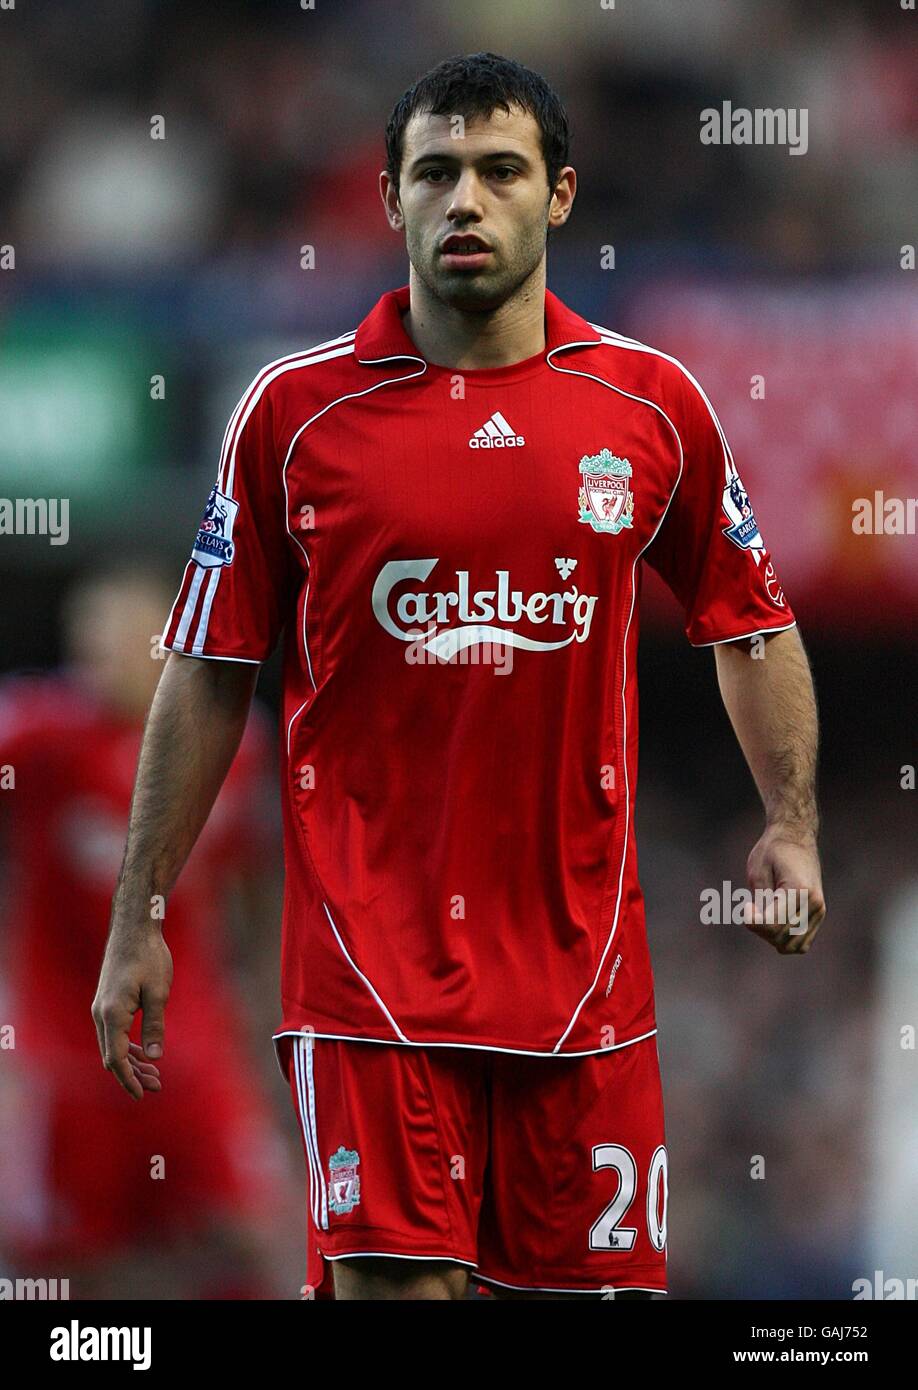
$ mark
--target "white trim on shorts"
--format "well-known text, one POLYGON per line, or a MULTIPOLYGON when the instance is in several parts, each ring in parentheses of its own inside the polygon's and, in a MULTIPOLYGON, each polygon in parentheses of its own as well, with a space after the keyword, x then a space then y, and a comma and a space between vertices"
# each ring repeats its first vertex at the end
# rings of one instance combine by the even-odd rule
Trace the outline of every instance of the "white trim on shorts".
POLYGON ((522 1292, 568 1293, 597 1294, 607 1293, 610 1289, 614 1292, 629 1292, 633 1291, 653 1293, 668 1294, 668 1290, 655 1287, 641 1286, 619 1286, 606 1283, 597 1288, 527 1286, 511 1284, 499 1280, 476 1271, 476 1278, 487 1284, 493 1284, 501 1288, 522 1292))

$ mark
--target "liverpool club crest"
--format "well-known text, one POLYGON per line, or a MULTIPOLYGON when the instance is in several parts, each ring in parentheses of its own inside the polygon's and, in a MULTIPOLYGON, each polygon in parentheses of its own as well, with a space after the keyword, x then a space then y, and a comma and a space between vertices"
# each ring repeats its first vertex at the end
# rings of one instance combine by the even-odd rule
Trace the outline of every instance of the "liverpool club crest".
POLYGON ((631 528, 634 504, 629 482, 632 472, 630 461, 615 456, 604 447, 596 456, 583 456, 579 465, 582 482, 579 493, 579 520, 592 526, 595 531, 617 534, 624 528, 631 528))
POLYGON ((357 1150, 346 1150, 342 1145, 329 1159, 329 1206, 332 1212, 339 1215, 350 1213, 360 1202, 360 1178, 357 1170, 360 1160, 357 1150))

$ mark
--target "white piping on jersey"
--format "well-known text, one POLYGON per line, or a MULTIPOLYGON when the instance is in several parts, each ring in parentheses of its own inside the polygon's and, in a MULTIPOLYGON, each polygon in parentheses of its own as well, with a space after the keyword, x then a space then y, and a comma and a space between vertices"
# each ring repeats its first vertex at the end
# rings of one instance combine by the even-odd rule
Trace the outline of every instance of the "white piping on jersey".
MULTIPOLYGON (((319 362, 352 351, 356 329, 310 348, 275 360, 260 369, 234 407, 224 433, 217 472, 217 487, 228 497, 232 497, 236 449, 241 432, 251 412, 269 382, 285 371, 319 362), (346 347, 326 352, 340 343, 350 343, 346 347)), ((222 572, 222 567, 212 569, 204 608, 196 630, 190 653, 185 653, 185 644, 200 589, 200 578, 204 567, 196 566, 197 572, 185 602, 181 623, 172 649, 184 654, 203 655, 210 612, 222 572)), ((177 595, 166 625, 166 632, 171 626, 178 601, 177 595)), ((188 571, 187 564, 179 594, 182 590, 188 571)))
POLYGON ((627 752, 627 711, 626 700, 627 678, 627 644, 636 600, 635 572, 638 561, 659 532, 677 490, 684 469, 684 450, 678 430, 661 406, 646 398, 635 395, 589 372, 555 366, 551 359, 557 348, 549 352, 546 360, 552 369, 565 374, 577 375, 594 381, 622 395, 645 405, 659 413, 672 430, 679 449, 679 471, 667 502, 652 535, 634 558, 631 573, 631 601, 622 643, 622 763, 625 780, 625 819, 622 856, 619 874, 617 895, 611 930, 591 985, 579 1002, 567 1026, 555 1046, 555 1052, 559 1051, 578 1018, 583 1007, 592 994, 603 972, 603 967, 617 928, 621 905, 624 871, 628 851, 631 810, 627 752))
MULTIPOLYGON (((608 1052, 613 1052, 643 1041, 656 1035, 658 1030, 654 1028, 645 1033, 618 1043, 584 1050, 559 1053, 556 1048, 548 1051, 449 1041, 422 1041, 369 1038, 361 1035, 309 1031, 309 1036, 316 1039, 375 1044, 385 1046, 405 1046, 425 1049, 430 1048, 446 1048, 497 1053, 518 1056, 546 1057, 582 1057, 599 1055, 608 1052)), ((303 1029, 297 1030, 284 1030, 272 1035, 276 1060, 282 1076, 286 1077, 277 1046, 278 1041, 283 1037, 303 1038, 303 1029)))
POLYGON ((620 347, 624 350, 641 351, 657 356, 675 365, 692 384, 700 395, 712 419, 721 441, 725 460, 725 482, 729 482, 737 470, 723 427, 708 397, 695 377, 679 360, 657 349, 591 322, 591 326, 604 335, 603 341, 608 345, 620 347))
POLYGON ((278 364, 270 364, 263 372, 255 390, 250 387, 251 395, 250 403, 240 418, 239 426, 227 457, 226 478, 227 487, 220 489, 231 498, 234 475, 236 450, 239 437, 248 419, 268 385, 287 371, 316 364, 352 353, 354 349, 353 340, 338 347, 331 346, 328 350, 311 349, 308 356, 298 354, 291 359, 279 359, 278 364))
MULTIPOLYGON (((311 580, 311 571, 309 562, 307 560, 307 580, 304 595, 302 632, 303 630, 303 647, 306 657, 309 676, 314 690, 317 689, 307 639, 307 620, 308 602, 311 580)), ((288 726, 288 755, 289 749, 290 730, 288 726)), ((285 497, 286 495, 286 479, 285 481, 285 497)))
MULTIPOLYGON (((259 666, 263 664, 261 660, 239 656, 208 654, 197 652, 193 654, 198 660, 221 661, 226 661, 259 666)), ((174 645, 170 647, 163 645, 163 651, 175 651, 181 655, 191 655, 174 645)))
MULTIPOLYGON (((692 384, 700 395, 710 415, 720 438, 724 454, 725 466, 725 485, 729 485, 734 478, 739 476, 725 433, 713 406, 700 384, 688 369, 677 359, 666 353, 635 340, 602 328, 598 325, 590 325, 608 336, 602 340, 608 345, 620 347, 624 350, 641 351, 657 356, 675 365, 692 384)), ((764 547, 750 547, 748 551, 757 567, 762 563, 764 547)), ((769 631, 782 629, 764 629, 769 631)))
MULTIPOLYGON (((232 490, 236 448, 245 420, 243 420, 237 432, 235 427, 248 399, 252 397, 252 409, 260 398, 266 385, 279 374, 294 367, 309 365, 314 361, 323 361, 337 353, 325 351, 336 347, 340 344, 350 342, 355 338, 356 329, 338 337, 274 360, 262 367, 246 388, 236 405, 227 424, 221 448, 218 469, 219 491, 232 498, 232 490), (223 481, 229 455, 227 445, 232 436, 233 442, 231 452, 233 463, 225 486, 223 481)), ((246 412, 246 421, 251 412, 246 412)))
POLYGON ((399 1040, 406 1043, 410 1041, 400 1029, 393 1016, 368 978, 358 967, 348 952, 329 910, 327 903, 323 899, 323 906, 336 939, 343 954, 348 963, 365 985, 384 1014, 387 1020, 398 1035, 399 1040))
MULTIPOLYGON (((309 589, 311 578, 311 567, 307 555, 307 579, 303 603, 302 644, 307 666, 308 672, 314 691, 317 689, 308 645, 307 630, 307 616, 309 589)), ((286 737, 286 751, 289 758, 291 737, 293 723, 309 702, 308 695, 291 717, 288 723, 286 737)), ((286 478, 284 478, 285 501, 287 499, 286 478)), ((289 500, 285 503, 289 507, 289 500)))

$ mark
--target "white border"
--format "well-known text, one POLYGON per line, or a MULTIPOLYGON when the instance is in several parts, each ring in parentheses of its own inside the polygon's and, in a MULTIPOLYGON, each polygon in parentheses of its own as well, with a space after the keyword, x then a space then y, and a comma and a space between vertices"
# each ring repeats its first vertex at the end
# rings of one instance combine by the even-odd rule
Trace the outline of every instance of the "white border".
POLYGON ((323 1259, 332 1262, 344 1259, 373 1258, 387 1258, 405 1260, 428 1261, 434 1260, 452 1263, 477 1271, 477 1267, 474 1263, 459 1258, 453 1255, 435 1254, 403 1254, 391 1252, 367 1251, 345 1252, 332 1255, 319 1251, 323 1259))
POLYGON ((690 643, 696 650, 746 639, 756 636, 785 631, 797 626, 796 619, 790 623, 776 628, 760 628, 748 633, 716 639, 705 643, 690 643))
POLYGON ((611 1053, 641 1042, 656 1035, 658 1031, 656 1025, 652 1030, 614 1045, 577 1052, 539 1051, 525 1049, 470 1043, 369 1038, 356 1035, 316 1032, 309 1029, 296 1029, 282 1030, 271 1035, 277 1063, 283 1077, 287 1081, 287 1074, 282 1065, 277 1044, 283 1038, 320 1039, 375 1044, 385 1046, 425 1048, 454 1048, 462 1050, 490 1052, 518 1056, 576 1058, 611 1053))
POLYGON ((263 660, 238 656, 230 656, 214 654, 206 654, 202 652, 187 652, 168 645, 161 641, 161 649, 190 659, 216 661, 229 661, 262 666, 263 660))

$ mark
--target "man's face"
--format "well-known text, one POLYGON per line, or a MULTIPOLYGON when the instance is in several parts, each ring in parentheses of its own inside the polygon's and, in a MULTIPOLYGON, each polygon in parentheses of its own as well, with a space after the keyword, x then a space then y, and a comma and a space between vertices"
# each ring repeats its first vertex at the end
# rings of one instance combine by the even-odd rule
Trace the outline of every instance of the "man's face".
POLYGON ((538 267, 544 256, 548 226, 563 223, 570 209, 575 177, 571 169, 562 172, 563 191, 549 190, 538 123, 530 113, 512 107, 510 114, 497 107, 490 117, 467 120, 418 112, 405 129, 400 185, 397 191, 384 173, 380 186, 392 225, 404 227, 409 260, 416 274, 440 301, 465 311, 490 310, 504 302, 538 267))

